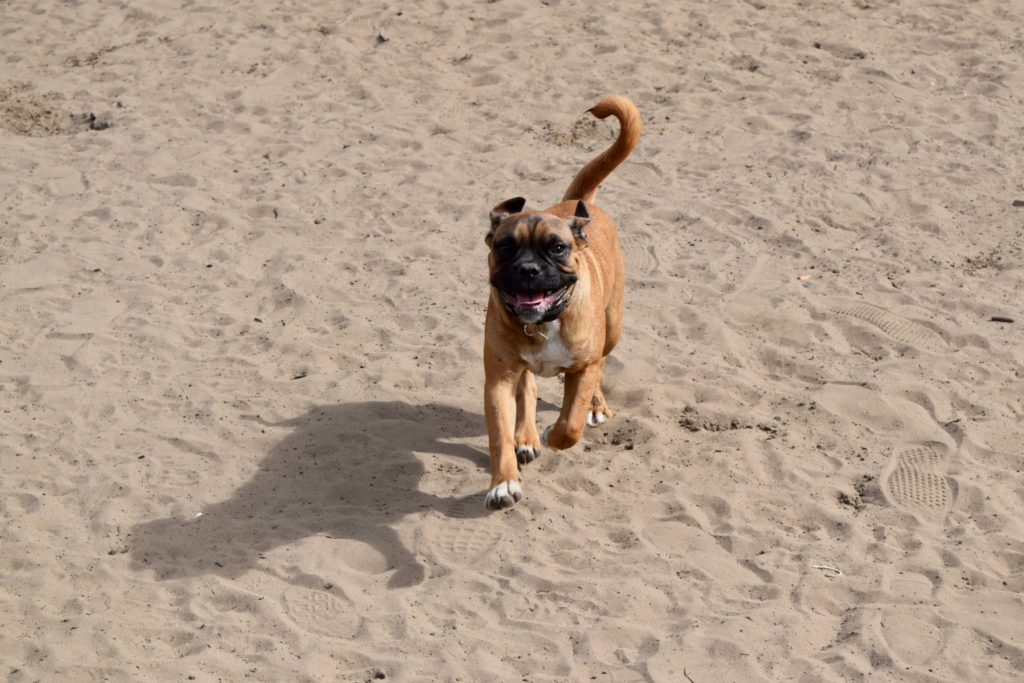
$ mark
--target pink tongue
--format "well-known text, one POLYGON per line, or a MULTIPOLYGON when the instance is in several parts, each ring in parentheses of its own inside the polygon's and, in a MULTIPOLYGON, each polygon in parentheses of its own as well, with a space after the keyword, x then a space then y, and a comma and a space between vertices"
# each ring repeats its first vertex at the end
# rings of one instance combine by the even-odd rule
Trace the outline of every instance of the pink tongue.
POLYGON ((518 292, 516 295, 516 306, 527 306, 531 307, 540 306, 544 301, 544 297, 542 292, 518 292))

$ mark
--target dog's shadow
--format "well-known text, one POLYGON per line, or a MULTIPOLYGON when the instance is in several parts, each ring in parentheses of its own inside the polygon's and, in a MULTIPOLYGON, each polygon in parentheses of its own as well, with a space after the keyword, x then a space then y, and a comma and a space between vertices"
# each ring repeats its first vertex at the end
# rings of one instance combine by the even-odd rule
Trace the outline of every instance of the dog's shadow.
POLYGON ((481 497, 478 505, 462 504, 466 499, 442 498, 417 490, 424 467, 413 451, 438 453, 462 457, 479 466, 486 466, 486 455, 466 445, 446 443, 441 439, 474 436, 483 432, 482 417, 457 408, 435 404, 416 406, 400 402, 364 402, 318 407, 297 418, 273 426, 293 429, 261 462, 255 475, 223 501, 204 507, 200 516, 190 519, 172 517, 136 524, 128 541, 134 569, 152 569, 160 579, 212 574, 236 578, 255 566, 263 554, 275 548, 314 535, 357 540, 376 548, 394 571, 388 585, 395 587, 411 585, 423 580, 424 570, 402 543, 392 525, 407 514, 428 510, 486 515, 481 497))

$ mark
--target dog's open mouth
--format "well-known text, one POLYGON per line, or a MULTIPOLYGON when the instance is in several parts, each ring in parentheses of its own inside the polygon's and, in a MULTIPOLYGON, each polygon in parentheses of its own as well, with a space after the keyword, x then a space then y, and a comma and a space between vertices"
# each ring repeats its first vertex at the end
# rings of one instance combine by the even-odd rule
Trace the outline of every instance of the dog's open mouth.
POLYGON ((523 322, 539 322, 554 318, 561 314, 568 302, 571 291, 571 284, 557 289, 539 290, 516 290, 501 292, 502 302, 507 310, 523 322))
POLYGON ((568 287, 563 287, 555 290, 537 291, 526 290, 504 293, 503 298, 506 303, 520 309, 535 310, 547 310, 566 293, 568 287))

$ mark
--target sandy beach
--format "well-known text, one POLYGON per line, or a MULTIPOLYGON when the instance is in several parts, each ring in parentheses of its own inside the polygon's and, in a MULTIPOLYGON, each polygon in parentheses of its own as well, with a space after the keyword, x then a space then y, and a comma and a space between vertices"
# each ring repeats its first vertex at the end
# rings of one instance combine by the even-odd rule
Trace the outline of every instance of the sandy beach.
MULTIPOLYGON (((599 681, 618 682, 1021 681, 1024 656, 1024 11, 1013 3, 894 0, 585 3, 571 0, 196 3, 188 0, 37 2, 0 1, 0 672, 8 681, 599 681), (526 498, 509 511, 489 513, 482 354, 489 208, 519 194, 534 208, 555 203, 579 168, 614 140, 618 127, 584 112, 610 92, 632 98, 645 127, 636 151, 602 186, 597 200, 617 221, 627 264, 624 337, 607 363, 604 390, 615 416, 568 451, 545 453, 522 472, 526 498)), ((557 415, 562 389, 557 379, 539 380, 541 428, 557 415)))

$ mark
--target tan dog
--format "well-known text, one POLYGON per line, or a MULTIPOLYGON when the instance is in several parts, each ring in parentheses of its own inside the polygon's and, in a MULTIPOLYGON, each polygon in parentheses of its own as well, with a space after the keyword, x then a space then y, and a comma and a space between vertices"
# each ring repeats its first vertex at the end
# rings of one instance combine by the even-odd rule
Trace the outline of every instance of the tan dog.
POLYGON ((620 132, 614 144, 580 169, 560 203, 541 211, 522 211, 526 200, 517 196, 498 205, 491 211, 491 229, 487 236, 491 290, 486 319, 484 352, 485 374, 485 413, 489 436, 491 488, 484 501, 489 509, 511 507, 523 497, 518 467, 536 459, 541 443, 555 450, 569 448, 579 440, 585 424, 600 425, 611 415, 600 388, 604 359, 612 350, 620 337, 625 272, 622 255, 613 220, 593 203, 598 186, 634 149, 641 131, 641 118, 633 102, 622 96, 608 96, 588 111, 601 120, 612 114, 620 121, 620 132), (564 372, 564 396, 559 419, 539 437, 536 424, 537 393, 534 374, 549 377, 564 372))

